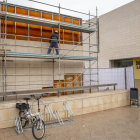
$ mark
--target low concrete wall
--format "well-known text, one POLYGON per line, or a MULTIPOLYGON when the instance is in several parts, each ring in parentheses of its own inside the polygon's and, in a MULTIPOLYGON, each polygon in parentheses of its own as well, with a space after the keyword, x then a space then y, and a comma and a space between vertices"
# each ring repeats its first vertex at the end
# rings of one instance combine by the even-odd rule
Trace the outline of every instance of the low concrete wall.
MULTIPOLYGON (((44 107, 46 104, 50 104, 52 108, 53 112, 54 111, 58 110, 62 118, 65 116, 63 106, 63 102, 67 101, 69 104, 73 112, 74 116, 79 115, 90 113, 94 112, 101 111, 118 107, 125 106, 130 104, 130 95, 129 90, 114 90, 116 91, 111 90, 111 91, 98 92, 90 94, 90 93, 79 94, 73 95, 62 96, 60 97, 56 97, 42 98, 43 104, 41 101, 40 104, 41 113, 44 113, 44 107)), ((15 126, 15 117, 17 117, 19 113, 19 110, 15 108, 15 105, 16 101, 12 101, 8 102, 1 102, 0 105, 0 128, 4 128, 11 127, 15 126)), ((37 102, 36 102, 33 107, 34 112, 37 112, 37 102)), ((33 104, 34 100, 32 100, 28 103, 31 105, 33 104)), ((25 102, 22 100, 18 101, 16 102, 25 102)), ((45 119, 46 118, 44 114, 44 121, 45 119)))

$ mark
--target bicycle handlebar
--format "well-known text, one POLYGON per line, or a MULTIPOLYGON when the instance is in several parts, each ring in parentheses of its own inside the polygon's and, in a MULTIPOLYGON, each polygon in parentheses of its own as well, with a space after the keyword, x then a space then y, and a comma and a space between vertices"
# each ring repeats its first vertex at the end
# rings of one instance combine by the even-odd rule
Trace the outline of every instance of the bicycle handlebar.
POLYGON ((31 95, 29 96, 34 97, 34 99, 38 100, 43 96, 47 94, 50 94, 48 93, 42 93, 44 94, 40 94, 42 95, 38 98, 35 97, 35 95, 31 95))

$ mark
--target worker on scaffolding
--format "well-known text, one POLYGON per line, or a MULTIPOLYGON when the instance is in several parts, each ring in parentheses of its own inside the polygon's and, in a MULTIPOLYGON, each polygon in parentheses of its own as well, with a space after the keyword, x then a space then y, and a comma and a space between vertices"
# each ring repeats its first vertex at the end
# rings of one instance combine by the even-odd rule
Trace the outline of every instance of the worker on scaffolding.
POLYGON ((50 46, 49 47, 47 55, 48 53, 49 55, 51 51, 53 47, 54 47, 56 51, 56 55, 59 55, 58 46, 57 42, 58 42, 59 39, 58 32, 56 29, 54 34, 52 34, 52 36, 50 38, 49 43, 50 41, 50 46))

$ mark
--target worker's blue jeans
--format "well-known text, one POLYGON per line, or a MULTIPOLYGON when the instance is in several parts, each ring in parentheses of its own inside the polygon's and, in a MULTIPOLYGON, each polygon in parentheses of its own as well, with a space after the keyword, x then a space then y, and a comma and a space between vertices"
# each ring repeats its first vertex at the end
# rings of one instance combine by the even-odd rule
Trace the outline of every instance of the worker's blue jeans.
POLYGON ((59 55, 58 46, 57 42, 52 42, 52 44, 51 42, 48 50, 48 53, 46 54, 50 54, 51 51, 53 47, 55 47, 56 53, 56 55, 59 55))

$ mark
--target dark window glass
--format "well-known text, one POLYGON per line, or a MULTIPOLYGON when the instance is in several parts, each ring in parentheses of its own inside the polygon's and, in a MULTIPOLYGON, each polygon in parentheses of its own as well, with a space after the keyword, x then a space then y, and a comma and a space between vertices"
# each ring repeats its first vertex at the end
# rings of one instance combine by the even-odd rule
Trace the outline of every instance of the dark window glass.
POLYGON ((133 59, 128 59, 124 60, 114 60, 114 67, 117 67, 115 68, 120 67, 126 67, 134 65, 133 64, 133 59))

